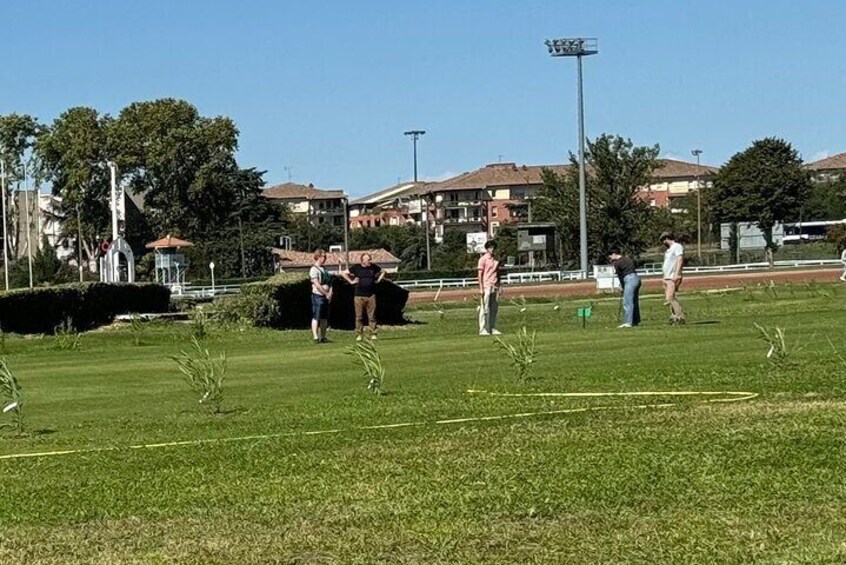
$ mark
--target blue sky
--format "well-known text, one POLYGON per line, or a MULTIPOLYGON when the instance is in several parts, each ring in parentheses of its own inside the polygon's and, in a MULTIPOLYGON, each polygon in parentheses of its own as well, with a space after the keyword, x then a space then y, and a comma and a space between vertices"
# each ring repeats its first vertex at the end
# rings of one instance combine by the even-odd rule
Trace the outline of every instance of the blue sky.
POLYGON ((383 188, 412 175, 411 144, 401 133, 412 128, 428 130, 419 145, 420 177, 442 178, 500 160, 532 164, 562 163, 577 144, 575 60, 549 58, 543 39, 570 36, 599 37, 600 53, 584 61, 587 136, 608 132, 630 137, 638 144, 660 144, 664 156, 688 159, 693 147, 703 149, 703 162, 718 165, 759 137, 779 136, 791 141, 807 161, 846 150, 846 1, 688 1, 411 1, 120 0, 2 0, 0 12, 6 35, 0 87, 0 113, 31 113, 48 122, 70 107, 83 104, 114 115, 129 102, 175 96, 194 103, 204 115, 230 115, 240 128, 239 163, 264 170, 269 184, 291 180, 328 188, 343 188, 354 196, 383 188))

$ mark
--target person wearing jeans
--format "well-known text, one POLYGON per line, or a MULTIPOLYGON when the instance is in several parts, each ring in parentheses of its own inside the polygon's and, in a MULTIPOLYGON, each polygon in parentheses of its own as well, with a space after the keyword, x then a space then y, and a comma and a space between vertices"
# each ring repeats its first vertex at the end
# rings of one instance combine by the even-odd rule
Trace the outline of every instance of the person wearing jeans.
POLYGON ((494 258, 493 253, 496 245, 492 239, 485 243, 485 253, 479 258, 477 275, 478 279, 480 296, 479 327, 479 335, 484 336, 501 334, 495 327, 498 310, 499 286, 499 261, 494 258))
POLYGON ((623 295, 623 322, 618 328, 630 328, 640 325, 639 292, 641 285, 641 280, 636 271, 636 267, 634 261, 630 258, 622 255, 618 249, 612 249, 609 255, 610 259, 621 284, 623 295))

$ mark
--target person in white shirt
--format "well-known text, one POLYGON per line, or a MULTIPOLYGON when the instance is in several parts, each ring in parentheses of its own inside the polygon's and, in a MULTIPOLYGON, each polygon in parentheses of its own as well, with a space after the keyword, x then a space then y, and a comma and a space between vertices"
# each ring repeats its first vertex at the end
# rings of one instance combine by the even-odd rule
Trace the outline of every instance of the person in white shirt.
POLYGON ((685 323, 685 314, 676 296, 682 282, 682 275, 684 256, 684 248, 680 243, 676 242, 674 234, 670 232, 663 232, 660 236, 661 243, 667 247, 664 257, 663 268, 663 281, 665 292, 665 304, 669 306, 671 312, 670 323, 674 325, 685 323))
POLYGON ((840 259, 844 266, 844 271, 840 277, 840 280, 846 282, 846 248, 844 248, 841 254, 841 255, 840 259))
POLYGON ((314 253, 314 263, 309 272, 309 276, 312 286, 311 298, 312 312, 312 319, 311 326, 314 343, 325 343, 328 324, 328 316, 329 304, 333 295, 331 283, 331 277, 323 266, 327 258, 324 249, 317 249, 314 253))

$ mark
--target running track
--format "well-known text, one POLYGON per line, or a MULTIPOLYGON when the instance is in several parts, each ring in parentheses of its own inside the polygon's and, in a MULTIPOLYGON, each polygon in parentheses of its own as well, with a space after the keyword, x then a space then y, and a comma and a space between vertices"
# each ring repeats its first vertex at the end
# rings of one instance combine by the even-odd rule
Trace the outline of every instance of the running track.
MULTIPOLYGON (((691 275, 684 278, 681 293, 691 290, 720 289, 738 287, 745 285, 767 284, 770 280, 779 283, 804 283, 812 281, 821 282, 836 282, 843 270, 837 269, 782 270, 716 274, 691 275)), ((597 294, 595 280, 586 281, 512 286, 504 287, 505 297, 565 297, 586 296, 597 294)), ((476 286, 457 289, 445 289, 440 292, 439 301, 444 302, 463 301, 466 297, 474 298, 479 294, 476 286)), ((411 291, 408 303, 432 302, 437 291, 433 290, 411 291)), ((654 277, 643 278, 643 291, 661 291, 663 281, 654 277)))

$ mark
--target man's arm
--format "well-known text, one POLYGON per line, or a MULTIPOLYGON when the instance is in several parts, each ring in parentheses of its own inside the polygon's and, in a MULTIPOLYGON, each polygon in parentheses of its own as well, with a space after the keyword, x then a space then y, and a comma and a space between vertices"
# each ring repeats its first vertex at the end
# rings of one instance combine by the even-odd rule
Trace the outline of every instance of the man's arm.
POLYGON ((358 279, 353 277, 350 271, 346 270, 341 273, 341 275, 349 284, 354 285, 358 282, 358 279))
POLYGON ((377 278, 375 282, 378 284, 379 283, 384 279, 386 275, 386 271, 377 265, 376 267, 379 273, 377 278))
POLYGON ((331 289, 331 285, 327 291, 323 284, 322 285, 320 281, 320 277, 316 277, 311 279, 313 287, 317 289, 319 293, 325 296, 330 297, 332 292, 331 289))

